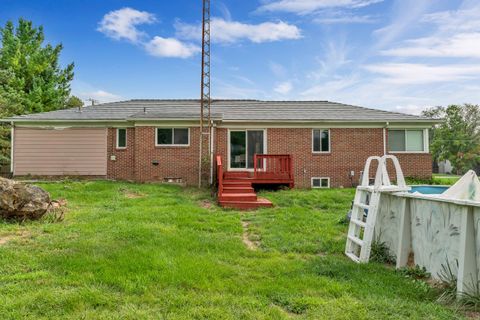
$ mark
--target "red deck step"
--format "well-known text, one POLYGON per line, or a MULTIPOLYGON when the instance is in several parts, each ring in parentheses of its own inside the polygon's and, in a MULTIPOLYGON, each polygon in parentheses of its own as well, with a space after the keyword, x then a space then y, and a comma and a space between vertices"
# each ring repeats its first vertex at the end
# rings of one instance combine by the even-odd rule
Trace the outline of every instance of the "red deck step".
POLYGON ((248 202, 249 201, 253 201, 253 202, 257 201, 257 195, 254 193, 223 193, 220 197, 220 201, 244 201, 248 202))
POLYGON ((255 201, 219 201, 219 204, 223 207, 232 208, 242 210, 249 210, 256 209, 260 207, 271 207, 274 205, 268 200, 263 198, 259 198, 255 201))
POLYGON ((250 186, 224 186, 223 191, 223 193, 254 193, 254 188, 250 186))
POLYGON ((218 192, 218 202, 221 206, 239 209, 253 209, 261 207, 272 207, 273 205, 269 200, 257 197, 253 185, 264 184, 288 185, 292 188, 294 186, 293 173, 292 156, 288 154, 278 155, 254 154, 254 166, 253 171, 224 171, 222 156, 216 155, 217 178, 219 187, 218 192))
POLYGON ((225 172, 224 175, 225 180, 241 178, 250 178, 251 174, 248 172, 225 172))

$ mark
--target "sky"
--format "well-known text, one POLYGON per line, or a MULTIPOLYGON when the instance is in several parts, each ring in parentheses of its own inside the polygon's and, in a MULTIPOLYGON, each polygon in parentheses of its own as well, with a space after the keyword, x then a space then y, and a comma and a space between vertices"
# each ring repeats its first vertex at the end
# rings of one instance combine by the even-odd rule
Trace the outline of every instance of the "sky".
MULTIPOLYGON (((417 114, 427 107, 466 103, 480 103, 480 0, 212 0, 212 98, 276 100, 327 100, 387 110, 417 114)), ((101 102, 148 98, 200 98, 201 24, 202 0, 140 0, 132 1, 110 0, 0 0, 0 25, 22 17, 44 27, 47 42, 54 44, 62 43, 64 47, 61 57, 62 65, 75 62, 75 78, 72 84, 72 93, 83 99, 93 98, 101 102)))

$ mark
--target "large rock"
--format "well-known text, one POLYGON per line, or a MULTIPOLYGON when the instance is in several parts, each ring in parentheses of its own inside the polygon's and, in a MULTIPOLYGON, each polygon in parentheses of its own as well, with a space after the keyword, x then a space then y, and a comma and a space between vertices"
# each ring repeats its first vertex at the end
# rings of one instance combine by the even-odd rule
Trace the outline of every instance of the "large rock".
POLYGON ((0 217, 7 219, 12 219, 21 221, 39 219, 46 213, 50 206, 51 200, 49 193, 37 186, 20 183, 18 182, 0 177, 0 217))

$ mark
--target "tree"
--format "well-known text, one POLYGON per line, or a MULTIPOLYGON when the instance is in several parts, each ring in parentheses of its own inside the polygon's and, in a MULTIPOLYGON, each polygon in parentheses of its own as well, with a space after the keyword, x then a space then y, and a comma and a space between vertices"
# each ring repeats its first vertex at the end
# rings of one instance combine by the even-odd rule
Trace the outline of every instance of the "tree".
POLYGON ((66 108, 74 108, 83 107, 84 103, 81 99, 75 96, 70 96, 66 103, 66 108))
MULTIPOLYGON (((62 45, 53 46, 49 44, 44 45, 44 36, 43 27, 34 27, 31 21, 20 19, 16 28, 11 21, 7 22, 4 28, 0 28, 1 45, 0 50, 0 119, 16 115, 50 111, 65 108, 70 96, 70 83, 73 79, 73 62, 62 69, 59 64, 59 57, 62 50, 62 45)), ((9 157, 10 130, 4 126, 0 128, 0 161, 4 160, 9 157)))
POLYGON ((447 107, 437 107, 425 110, 422 115, 434 118, 443 119, 442 123, 433 128, 431 136, 431 149, 434 159, 438 161, 449 160, 455 169, 459 174, 474 168, 480 164, 480 106, 470 104, 466 104, 462 106, 456 105, 451 105, 447 107))

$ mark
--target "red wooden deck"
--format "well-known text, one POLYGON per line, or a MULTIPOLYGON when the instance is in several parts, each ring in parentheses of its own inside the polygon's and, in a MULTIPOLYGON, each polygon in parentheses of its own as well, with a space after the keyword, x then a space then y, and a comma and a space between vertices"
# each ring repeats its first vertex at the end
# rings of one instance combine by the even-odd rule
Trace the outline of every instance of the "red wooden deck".
POLYGON ((294 186, 293 171, 293 162, 291 155, 254 155, 254 168, 253 172, 244 171, 240 172, 223 172, 222 161, 221 155, 217 157, 218 201, 221 206, 245 210, 250 209, 255 209, 261 207, 270 207, 274 205, 268 200, 263 198, 257 197, 253 187, 254 184, 278 184, 287 185, 292 188, 294 186))

